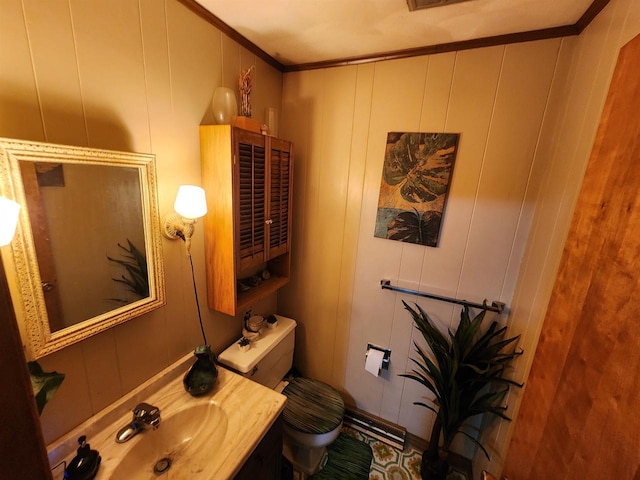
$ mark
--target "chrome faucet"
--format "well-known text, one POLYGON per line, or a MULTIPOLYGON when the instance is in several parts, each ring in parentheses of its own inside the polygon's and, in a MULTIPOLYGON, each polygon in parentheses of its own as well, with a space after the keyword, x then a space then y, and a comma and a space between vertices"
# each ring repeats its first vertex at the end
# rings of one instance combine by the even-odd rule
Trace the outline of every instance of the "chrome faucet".
POLYGON ((116 435, 116 443, 123 443, 129 440, 141 431, 151 428, 156 429, 159 425, 161 420, 159 408, 146 403, 139 403, 133 410, 133 421, 129 424, 118 431, 116 435))

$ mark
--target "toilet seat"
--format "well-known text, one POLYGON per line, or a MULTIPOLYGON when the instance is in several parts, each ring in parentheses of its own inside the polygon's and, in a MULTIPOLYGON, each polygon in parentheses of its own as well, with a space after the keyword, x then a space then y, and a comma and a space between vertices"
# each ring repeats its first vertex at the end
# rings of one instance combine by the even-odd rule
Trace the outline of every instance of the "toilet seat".
POLYGON ((292 464, 294 469, 307 475, 311 475, 320 470, 326 461, 326 447, 335 441, 341 430, 344 413, 344 402, 339 393, 330 386, 319 381, 301 377, 297 377, 290 382, 282 392, 288 399, 283 414, 284 445, 283 452, 285 456, 292 464))
POLYGON ((314 435, 322 435, 333 432, 341 426, 344 415, 344 401, 338 392, 330 386, 320 381, 302 377, 297 377, 292 380, 282 392, 288 399, 283 414, 283 420, 288 427, 300 433, 314 435))

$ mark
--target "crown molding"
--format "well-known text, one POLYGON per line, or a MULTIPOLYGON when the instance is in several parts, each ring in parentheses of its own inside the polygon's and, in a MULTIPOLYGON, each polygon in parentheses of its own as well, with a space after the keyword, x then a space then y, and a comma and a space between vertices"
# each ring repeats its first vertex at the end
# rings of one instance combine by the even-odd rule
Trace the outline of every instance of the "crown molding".
POLYGON ((503 35, 499 35, 464 41, 454 42, 380 53, 308 63, 289 65, 284 65, 199 4, 194 0, 176 0, 188 8, 267 63, 283 73, 360 64, 425 55, 480 48, 491 46, 579 35, 596 17, 611 0, 594 0, 581 17, 575 24, 503 35))

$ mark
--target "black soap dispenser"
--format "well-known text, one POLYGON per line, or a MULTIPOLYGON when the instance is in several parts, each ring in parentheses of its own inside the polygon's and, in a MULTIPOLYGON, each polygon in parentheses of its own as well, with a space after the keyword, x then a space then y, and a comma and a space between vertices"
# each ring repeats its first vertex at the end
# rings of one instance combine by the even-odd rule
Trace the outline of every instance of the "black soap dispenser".
POLYGON ((211 350, 209 345, 200 345, 195 349, 194 354, 197 358, 195 362, 183 378, 184 389, 193 396, 198 396, 208 393, 214 386, 218 376, 215 356, 211 350))
POLYGON ((101 461, 101 458, 97 450, 92 450, 86 440, 86 436, 82 435, 78 440, 79 446, 77 450, 77 454, 65 469, 64 474, 64 480, 91 480, 95 478, 101 461))

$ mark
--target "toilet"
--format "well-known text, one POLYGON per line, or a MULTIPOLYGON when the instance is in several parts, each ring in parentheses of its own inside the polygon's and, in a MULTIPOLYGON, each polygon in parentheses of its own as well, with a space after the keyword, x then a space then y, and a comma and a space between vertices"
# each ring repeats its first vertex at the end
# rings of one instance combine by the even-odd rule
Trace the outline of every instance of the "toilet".
POLYGON ((296 470, 310 476, 323 467, 326 456, 326 448, 339 436, 344 415, 344 402, 339 393, 330 386, 322 382, 304 377, 297 377, 288 382, 282 380, 292 367, 296 324, 294 319, 276 315, 277 321, 274 326, 263 327, 257 340, 253 342, 248 350, 242 350, 236 342, 219 355, 218 362, 236 372, 269 388, 277 390, 287 396, 288 400, 283 413, 284 441, 284 454, 296 470))

